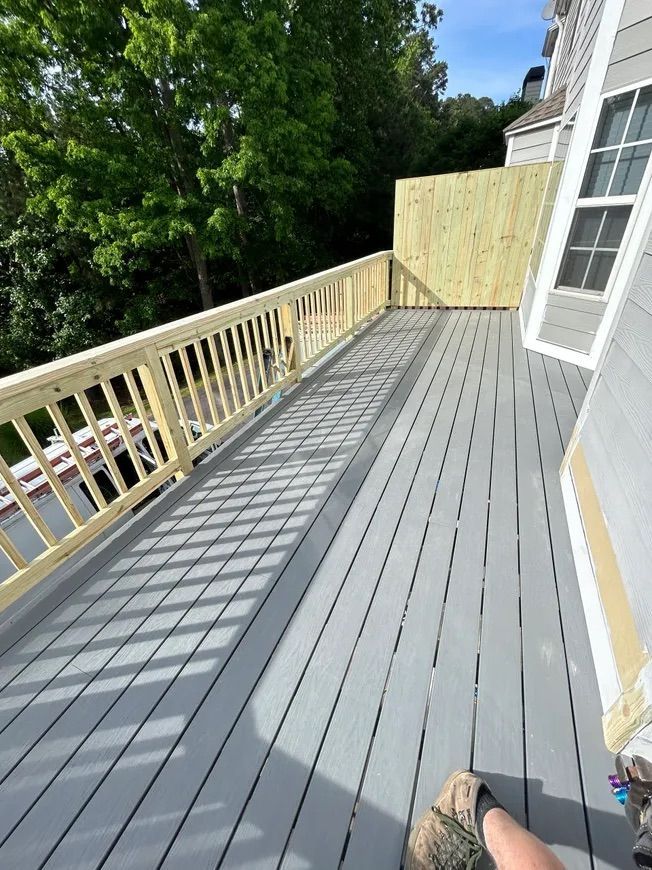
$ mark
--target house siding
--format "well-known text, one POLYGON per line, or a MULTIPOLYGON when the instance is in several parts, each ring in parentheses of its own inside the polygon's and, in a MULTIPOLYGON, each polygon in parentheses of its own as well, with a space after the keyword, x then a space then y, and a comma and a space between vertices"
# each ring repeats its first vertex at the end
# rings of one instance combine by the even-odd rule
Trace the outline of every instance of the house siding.
POLYGON ((559 49, 559 55, 551 91, 553 93, 568 83, 571 76, 573 66, 574 48, 578 34, 578 20, 583 0, 574 0, 566 16, 562 38, 559 49))
POLYGON ((564 114, 565 119, 572 117, 578 109, 587 80, 590 62, 595 44, 604 6, 604 0, 585 0, 580 11, 580 18, 577 29, 575 44, 572 49, 573 60, 572 65, 572 71, 567 84, 567 96, 564 114))
POLYGON ((552 125, 527 132, 515 133, 513 137, 514 141, 509 165, 516 165, 543 162, 549 159, 554 130, 554 125, 552 125))
POLYGON ((651 238, 632 283, 603 363, 598 371, 588 413, 580 434, 580 439, 601 506, 641 638, 648 647, 652 647, 652 585, 649 581, 649 567, 652 562, 652 465, 649 460, 652 453, 652 242, 651 238))
POLYGON ((603 92, 614 90, 652 77, 652 3, 648 0, 627 0, 623 11, 604 84, 603 92))
POLYGON ((539 336, 541 340, 585 353, 589 353, 607 304, 601 300, 588 298, 583 299, 556 293, 549 293, 539 336))

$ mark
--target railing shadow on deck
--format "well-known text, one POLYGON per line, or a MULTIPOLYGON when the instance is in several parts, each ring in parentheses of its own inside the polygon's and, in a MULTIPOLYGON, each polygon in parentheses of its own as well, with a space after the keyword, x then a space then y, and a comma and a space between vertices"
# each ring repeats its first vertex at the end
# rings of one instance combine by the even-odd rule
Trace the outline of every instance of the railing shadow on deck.
MULTIPOLYGON (((280 853, 308 788, 323 825, 304 841, 294 833, 286 855, 289 866, 323 866, 327 849, 335 849, 338 864, 358 796, 279 747, 278 735, 284 720, 267 688, 267 704, 277 720, 266 719, 250 693, 265 680, 266 668, 303 598, 285 600, 272 632, 261 631, 255 619, 272 593, 284 589, 284 568, 318 509, 319 493, 310 507, 299 507, 307 491, 295 481, 304 463, 317 463, 310 479, 328 493, 339 471, 379 415, 394 384, 413 357, 419 331, 404 330, 393 343, 383 335, 381 319, 370 334, 377 356, 366 346, 351 346, 340 362, 305 395, 305 415, 287 438, 294 405, 281 406, 225 468, 206 475, 186 499, 124 553, 115 574, 126 577, 126 588, 102 593, 98 614, 80 615, 72 625, 87 632, 83 656, 65 637, 39 660, 61 671, 48 687, 26 675, 16 686, 17 696, 3 695, 5 701, 23 710, 25 693, 47 689, 34 697, 32 723, 39 717, 48 729, 35 756, 25 755, 7 778, 7 760, 24 753, 25 731, 19 718, 0 744, 4 766, 3 804, 27 837, 8 866, 34 866, 55 843, 34 837, 29 815, 20 823, 21 815, 33 805, 50 819, 63 811, 76 819, 56 857, 77 849, 100 850, 100 860, 115 843, 109 866, 155 866, 179 829, 192 835, 179 840, 175 857, 216 864, 222 849, 229 847, 227 866, 247 867, 280 853), (259 506, 260 517, 226 516, 219 488, 237 473, 233 497, 246 499, 262 492, 249 478, 259 470, 269 473, 269 502, 259 506), (232 688, 240 692, 230 708, 213 702, 214 717, 204 714, 200 733, 193 726, 191 699, 210 698, 229 666, 232 688), (297 806, 277 807, 273 797, 261 803, 251 790, 267 780, 291 783, 297 806), (233 662, 244 649, 243 640, 255 654, 249 679, 236 680, 233 662), (226 539, 243 537, 250 562, 238 564, 239 547, 211 556, 210 547, 226 539), (94 722, 95 736, 87 740, 74 699, 84 698, 94 722), (331 422, 335 438, 334 451, 309 441, 312 433, 331 422), (179 522, 196 535, 192 551, 172 538, 179 522), (352 404, 344 416, 339 409, 320 419, 330 393, 336 404, 348 395, 352 404), (223 745, 238 738, 232 777, 224 768, 223 745), (118 610, 102 635, 92 640, 94 630, 102 631, 113 596, 118 610), (154 547, 156 560, 143 570, 128 560, 145 557, 154 547), (161 646, 173 634, 183 653, 161 646), (127 660, 118 653, 133 636, 133 650, 127 660), (286 813, 284 826, 271 821, 277 809, 286 813), (289 478, 282 473, 289 460, 296 475, 289 478), (117 657, 93 661, 108 648, 117 657), (241 821, 243 837, 230 838, 241 821), (258 526, 271 519, 276 524, 265 531, 258 526), (156 799, 172 802, 164 813, 156 799)), ((398 868, 406 834, 406 821, 375 807, 362 805, 370 825, 392 843, 398 868)), ((530 781, 527 788, 552 819, 562 819, 571 802, 541 795, 541 782, 530 781)), ((523 794, 523 780, 490 773, 485 774, 508 809, 511 795, 523 794)), ((565 828, 552 825, 550 830, 537 830, 552 843, 582 848, 572 836, 556 840, 565 828)), ((608 835, 593 839, 597 856, 612 861, 608 835)), ((604 832, 611 834, 616 849, 618 820, 604 813, 604 832)), ((301 712, 310 730, 326 729, 326 718, 310 722, 310 707, 301 712)), ((92 604, 98 590, 84 586, 75 600, 92 604)), ((312 580, 301 580, 307 592, 312 580)))
POLYGON ((169 481, 191 473, 194 462, 282 390, 301 379, 302 373, 388 306, 391 252, 381 252, 250 297, 0 380, 0 423, 16 429, 25 461, 11 465, 0 452, 0 608, 6 608, 68 558, 169 481), (53 445, 39 442, 28 414, 41 413, 58 431, 53 445), (98 468, 115 491, 113 498, 97 483, 98 468), (86 427, 74 435, 75 420, 82 420, 86 427), (118 463, 118 455, 124 453, 127 467, 118 463))

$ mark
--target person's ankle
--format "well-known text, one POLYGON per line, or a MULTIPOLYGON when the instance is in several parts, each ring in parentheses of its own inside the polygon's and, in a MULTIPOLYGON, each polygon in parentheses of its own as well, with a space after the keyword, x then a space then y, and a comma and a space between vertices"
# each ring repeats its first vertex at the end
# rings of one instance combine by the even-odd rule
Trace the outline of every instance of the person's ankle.
POLYGON ((483 848, 487 850, 487 845, 484 827, 487 816, 497 810, 502 812, 506 812, 502 806, 497 800, 489 788, 484 783, 480 789, 476 804, 476 830, 479 841, 483 848))

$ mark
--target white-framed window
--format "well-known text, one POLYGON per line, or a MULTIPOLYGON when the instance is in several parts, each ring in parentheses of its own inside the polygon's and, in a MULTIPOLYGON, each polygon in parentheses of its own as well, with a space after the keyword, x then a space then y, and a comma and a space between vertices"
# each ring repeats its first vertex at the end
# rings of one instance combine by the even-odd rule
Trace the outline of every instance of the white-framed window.
POLYGON ((558 290, 602 296, 605 292, 627 225, 631 212, 652 152, 652 84, 604 99, 601 113, 581 188, 576 210, 557 281, 558 290))

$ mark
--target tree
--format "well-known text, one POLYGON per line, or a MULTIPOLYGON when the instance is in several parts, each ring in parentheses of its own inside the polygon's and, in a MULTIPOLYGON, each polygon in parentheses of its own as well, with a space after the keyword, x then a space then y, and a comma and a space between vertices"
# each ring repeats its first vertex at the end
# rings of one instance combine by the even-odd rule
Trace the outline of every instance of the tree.
POLYGON ((502 106, 466 95, 444 100, 448 66, 438 57, 435 34, 443 13, 435 4, 411 0, 154 0, 1 0, 0 29, 0 313, 6 326, 0 339, 0 368, 10 370, 82 348, 309 273, 390 245, 395 178, 502 164, 504 156, 502 128, 525 108, 515 101, 502 106))
POLYGON ((4 28, 21 33, 26 61, 19 82, 32 99, 36 94, 40 111, 29 115, 9 111, 3 141, 25 173, 30 190, 30 208, 43 214, 53 203, 60 229, 84 235, 94 244, 93 258, 101 272, 120 284, 154 253, 183 243, 193 267, 203 307, 213 306, 214 294, 208 259, 224 257, 237 263, 244 291, 255 290, 257 270, 264 274, 266 245, 277 243, 298 250, 301 234, 298 220, 302 208, 338 206, 346 189, 349 167, 343 158, 330 159, 330 132, 334 118, 328 70, 310 51, 311 32, 289 17, 291 4, 267 0, 251 3, 212 0, 194 5, 181 0, 132 0, 127 5, 112 0, 92 9, 80 0, 25 4, 11 0, 4 28))

